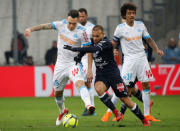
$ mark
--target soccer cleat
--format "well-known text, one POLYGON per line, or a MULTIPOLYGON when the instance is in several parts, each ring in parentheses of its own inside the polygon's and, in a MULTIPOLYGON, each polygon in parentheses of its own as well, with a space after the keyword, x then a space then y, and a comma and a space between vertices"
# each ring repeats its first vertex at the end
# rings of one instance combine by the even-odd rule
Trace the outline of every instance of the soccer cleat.
POLYGON ((95 107, 90 105, 88 105, 87 108, 89 115, 93 115, 93 114, 95 111, 95 107))
MULTIPOLYGON (((124 118, 124 114, 122 114, 120 120, 123 120, 124 118)), ((113 121, 117 121, 116 118, 116 117, 111 120, 113 121)))
POLYGON ((142 120, 143 125, 146 126, 151 126, 150 122, 145 118, 143 119, 145 120, 142 120))
POLYGON ((150 101, 150 105, 149 114, 151 114, 151 109, 154 103, 151 99, 150 101))
POLYGON ((116 118, 116 121, 120 121, 121 118, 121 114, 116 108, 113 112, 116 118))
POLYGON ((162 120, 159 120, 150 115, 145 115, 147 116, 144 116, 147 120, 156 122, 160 122, 162 120))
POLYGON ((85 108, 84 113, 83 111, 82 116, 88 116, 89 114, 87 108, 85 108))
POLYGON ((101 119, 102 122, 108 122, 108 121, 110 118, 112 113, 107 111, 101 119))
POLYGON ((82 114, 82 116, 96 116, 96 113, 95 110, 93 114, 89 114, 88 110, 87 109, 86 107, 84 111, 82 114))
POLYGON ((56 126, 59 126, 61 124, 64 117, 64 115, 65 117, 67 113, 68 115, 68 109, 64 109, 64 111, 61 115, 60 113, 56 121, 56 126))

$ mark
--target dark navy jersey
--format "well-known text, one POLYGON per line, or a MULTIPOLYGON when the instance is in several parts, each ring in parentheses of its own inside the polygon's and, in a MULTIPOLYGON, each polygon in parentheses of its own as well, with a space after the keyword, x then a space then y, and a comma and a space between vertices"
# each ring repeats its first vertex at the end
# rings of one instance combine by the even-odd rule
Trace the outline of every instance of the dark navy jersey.
POLYGON ((82 48, 75 47, 77 48, 73 47, 74 48, 70 50, 76 51, 79 51, 81 53, 93 53, 93 59, 95 63, 96 69, 96 75, 97 73, 104 74, 110 74, 114 75, 116 73, 119 77, 120 75, 120 73, 118 68, 114 59, 113 49, 113 45, 112 44, 108 39, 107 37, 104 37, 100 42, 96 44, 95 44, 92 39, 92 43, 90 47, 80 47, 82 48))
POLYGON ((113 45, 112 44, 107 38, 108 37, 104 37, 103 40, 101 40, 98 44, 94 44, 92 41, 92 45, 94 48, 98 48, 98 50, 93 53, 93 59, 95 63, 96 67, 96 71, 98 71, 95 73, 103 73, 107 74, 117 72, 117 70, 119 70, 114 59, 113 49, 113 45))

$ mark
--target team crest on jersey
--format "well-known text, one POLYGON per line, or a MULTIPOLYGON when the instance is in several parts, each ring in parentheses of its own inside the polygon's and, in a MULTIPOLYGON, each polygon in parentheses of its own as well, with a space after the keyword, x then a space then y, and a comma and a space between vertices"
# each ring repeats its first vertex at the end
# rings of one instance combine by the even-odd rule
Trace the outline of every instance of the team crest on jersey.
POLYGON ((140 29, 138 29, 137 32, 142 32, 142 30, 140 29))
POLYGON ((75 37, 73 38, 78 38, 78 35, 76 34, 72 35, 75 37))
POLYGON ((60 84, 58 80, 55 80, 54 82, 54 86, 59 86, 60 84))

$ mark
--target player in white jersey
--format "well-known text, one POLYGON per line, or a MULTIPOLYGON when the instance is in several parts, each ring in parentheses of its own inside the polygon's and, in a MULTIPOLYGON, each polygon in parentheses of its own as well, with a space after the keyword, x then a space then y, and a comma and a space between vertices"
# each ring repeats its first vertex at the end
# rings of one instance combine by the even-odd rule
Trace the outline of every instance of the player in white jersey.
MULTIPOLYGON (((162 56, 164 55, 163 51, 159 50, 159 49, 149 34, 143 22, 134 20, 136 15, 136 7, 134 4, 130 3, 125 3, 121 8, 121 16, 125 16, 127 21, 117 26, 114 35, 112 42, 115 48, 120 41, 121 45, 122 51, 124 55, 124 63, 122 69, 122 75, 121 73, 124 82, 127 87, 130 87, 130 84, 135 81, 136 75, 138 79, 142 84, 143 91, 142 96, 143 101, 144 105, 144 113, 145 117, 149 120, 151 120, 154 118, 149 114, 150 98, 150 87, 149 82, 152 77, 152 73, 150 69, 146 55, 144 49, 142 38, 146 39, 146 40, 150 46, 154 49, 156 53, 162 56)), ((131 88, 128 88, 128 93, 131 94, 131 88)))
MULTIPOLYGON (((79 14, 79 23, 85 28, 86 28, 87 35, 90 40, 92 37, 92 30, 94 26, 94 24, 90 23, 92 22, 87 21, 88 17, 88 13, 86 9, 85 8, 81 8, 78 10, 79 14)), ((91 100, 92 103, 90 103, 94 106, 95 106, 94 101, 94 94, 93 90, 94 85, 89 82, 88 83, 85 75, 86 83, 90 96, 91 100)), ((85 56, 83 56, 81 61, 83 65, 83 69, 86 76, 88 69, 88 54, 85 54, 85 56)), ((81 114, 84 116, 88 116, 89 114, 87 108, 85 108, 84 112, 81 114)), ((95 74, 95 66, 93 63, 93 74, 95 74)), ((96 113, 95 111, 94 114, 91 115, 96 115, 96 113)), ((92 83, 94 83, 93 81, 92 83)))
POLYGON ((64 45, 70 45, 74 47, 81 47, 81 45, 87 45, 91 44, 91 43, 86 33, 85 28, 81 26, 78 22, 79 15, 77 10, 71 10, 68 14, 66 20, 60 21, 56 21, 51 23, 38 25, 39 26, 34 26, 26 29, 25 32, 25 36, 30 36, 31 32, 41 30, 54 29, 58 31, 58 53, 57 60, 55 66, 53 79, 53 83, 55 91, 54 96, 55 94, 55 99, 60 112, 58 117, 56 121, 56 125, 60 125, 64 116, 68 113, 68 109, 65 108, 64 101, 63 91, 69 79, 71 79, 72 80, 79 91, 82 99, 84 102, 90 114, 93 114, 95 110, 95 107, 91 105, 91 102, 89 93, 85 85, 84 80, 84 75, 82 69, 82 65, 80 64, 75 65, 74 57, 78 54, 64 49, 63 48, 64 45))

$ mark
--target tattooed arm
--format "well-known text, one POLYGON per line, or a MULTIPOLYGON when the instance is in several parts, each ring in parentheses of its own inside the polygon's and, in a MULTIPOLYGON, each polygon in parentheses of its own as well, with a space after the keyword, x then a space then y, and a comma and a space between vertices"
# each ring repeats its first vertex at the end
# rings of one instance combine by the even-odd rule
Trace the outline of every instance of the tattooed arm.
POLYGON ((48 23, 46 24, 42 24, 35 26, 30 27, 25 30, 24 35, 27 37, 31 35, 31 32, 36 31, 43 30, 54 29, 52 25, 50 24, 52 23, 48 23))

